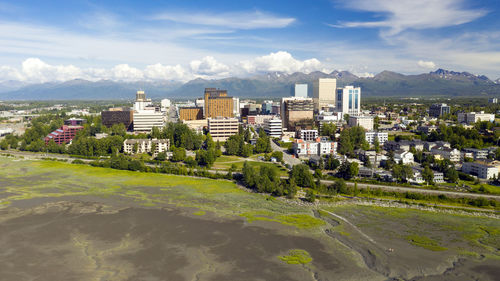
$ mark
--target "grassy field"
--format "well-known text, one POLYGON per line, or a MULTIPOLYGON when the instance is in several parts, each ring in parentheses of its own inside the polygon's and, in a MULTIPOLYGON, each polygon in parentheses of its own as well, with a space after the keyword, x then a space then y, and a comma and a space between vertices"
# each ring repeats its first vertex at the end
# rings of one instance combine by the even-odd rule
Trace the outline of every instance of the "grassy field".
POLYGON ((178 206, 198 208, 200 212, 195 215, 201 215, 208 211, 224 216, 233 215, 252 218, 248 221, 264 220, 262 214, 266 214, 268 220, 300 228, 311 228, 319 225, 309 209, 285 205, 277 200, 265 200, 265 195, 246 192, 239 188, 232 182, 224 180, 218 180, 117 170, 49 161, 20 161, 0 157, 0 208, 8 206, 16 201, 25 199, 89 195, 102 197, 113 196, 120 196, 131 199, 144 206, 162 206, 166 204, 173 204, 178 206))
MULTIPOLYGON (((369 235, 375 234, 389 238, 392 242, 405 241, 411 245, 433 251, 449 251, 461 254, 466 252, 478 255, 486 255, 500 260, 500 254, 498 250, 500 246, 500 223, 498 219, 493 219, 466 215, 450 214, 402 208, 389 208, 370 206, 338 206, 324 209, 349 218, 356 226, 369 235)), ((338 231, 345 231, 340 223, 338 231)))
MULTIPOLYGON (((345 240, 351 240, 354 246, 368 243, 366 237, 373 238, 377 247, 394 248, 398 256, 394 256, 395 261, 399 257, 433 257, 437 260, 445 260, 460 256, 478 257, 482 256, 500 260, 500 221, 495 218, 398 208, 390 208, 349 204, 338 205, 302 206, 282 202, 266 195, 247 192, 237 187, 235 183, 229 181, 117 170, 49 161, 32 161, 9 159, 0 156, 0 209, 20 203, 27 199, 48 198, 71 198, 71 196, 93 196, 101 198, 118 197, 133 200, 135 204, 150 207, 176 206, 194 208, 189 212, 194 216, 202 218, 210 213, 222 218, 244 217, 249 224, 268 224, 279 225, 288 231, 305 233, 327 240, 324 230, 328 228, 345 240), (320 218, 313 216, 312 209, 323 209, 343 217, 366 234, 362 237, 350 224, 324 212, 319 212, 320 218), (339 224, 328 224, 333 220, 339 224)), ((280 259, 285 263, 307 262, 309 258, 305 253, 300 252, 281 253, 280 259)), ((226 162, 232 161, 232 157, 225 157, 226 162)))

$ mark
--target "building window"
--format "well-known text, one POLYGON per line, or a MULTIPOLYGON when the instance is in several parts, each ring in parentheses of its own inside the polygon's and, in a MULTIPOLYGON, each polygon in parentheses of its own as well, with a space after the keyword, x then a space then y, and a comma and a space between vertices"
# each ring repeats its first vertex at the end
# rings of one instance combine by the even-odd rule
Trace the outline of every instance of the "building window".
MULTIPOLYGON (((352 93, 349 93, 349 109, 352 109, 352 93)), ((352 92, 352 90, 349 91, 352 92)))
POLYGON ((357 111, 358 107, 358 94, 355 94, 355 108, 357 111))

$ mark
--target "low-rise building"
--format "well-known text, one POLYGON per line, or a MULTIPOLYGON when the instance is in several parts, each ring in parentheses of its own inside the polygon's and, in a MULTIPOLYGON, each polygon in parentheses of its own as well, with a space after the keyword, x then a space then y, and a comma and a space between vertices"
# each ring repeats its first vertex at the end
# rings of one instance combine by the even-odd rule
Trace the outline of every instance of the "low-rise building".
POLYGON ((318 130, 299 130, 297 135, 298 137, 299 138, 305 141, 312 141, 317 139, 319 135, 318 130))
POLYGON ((437 130, 437 127, 433 125, 432 126, 422 125, 417 127, 417 131, 420 132, 424 134, 429 134, 437 130))
POLYGON ((476 176, 479 178, 484 179, 491 179, 495 177, 498 178, 499 174, 499 167, 486 162, 464 162, 462 166, 462 172, 476 176))
POLYGON ((145 153, 152 153, 154 157, 159 153, 168 151, 170 147, 170 139, 126 139, 124 141, 123 148, 124 152, 128 154, 145 153), (154 146, 154 152, 152 150, 154 146))
POLYGON ((333 142, 328 138, 318 138, 314 141, 305 141, 301 139, 295 140, 293 144, 293 150, 295 154, 299 157, 309 157, 313 155, 324 155, 335 154, 337 150, 337 142, 333 142))
POLYGON ((238 118, 208 118, 208 130, 212 137, 214 141, 226 141, 229 137, 238 133, 239 123, 238 118))
POLYGON ((408 151, 410 150, 410 143, 405 141, 396 142, 394 141, 386 141, 384 144, 384 149, 388 151, 395 151, 399 150, 408 151))
POLYGON ((451 144, 447 142, 441 141, 437 141, 435 142, 424 142, 424 149, 428 151, 429 151, 433 148, 442 147, 451 148, 451 144))
POLYGON ((467 148, 464 148, 463 151, 467 153, 471 153, 473 157, 471 157, 475 160, 483 159, 487 159, 488 157, 489 151, 486 149, 467 148))
POLYGON ((373 144, 375 140, 376 139, 377 139, 380 145, 384 145, 384 143, 388 141, 388 134, 387 132, 369 131, 367 132, 365 132, 365 137, 366 141, 370 144, 373 144))
POLYGON ((367 116, 361 115, 359 116, 349 116, 349 118, 348 125, 351 127, 359 126, 363 128, 368 131, 372 131, 374 127, 374 120, 373 116, 367 116))
POLYGON ((453 162, 460 162, 461 158, 461 152, 456 149, 449 148, 445 147, 435 147, 430 150, 430 152, 434 155, 440 155, 443 159, 447 159, 453 162))
POLYGON ((247 123, 251 125, 255 125, 259 126, 264 125, 265 121, 274 117, 273 115, 251 115, 247 116, 247 123))
POLYGON ((63 126, 58 129, 57 129, 49 134, 44 138, 45 144, 48 144, 52 139, 57 145, 66 144, 72 141, 72 139, 76 136, 77 132, 83 130, 84 126, 73 126, 63 125, 63 126))
MULTIPOLYGON (((436 183, 444 183, 444 174, 441 172, 434 170, 432 170, 433 176, 433 182, 436 183)), ((418 171, 420 174, 420 178, 422 174, 424 168, 420 167, 412 167, 414 171, 418 171)), ((423 183, 424 181, 422 177, 421 181, 423 181, 418 183, 423 183)), ((417 179, 420 180, 420 179, 421 178, 417 179)), ((414 175, 415 177, 415 174, 414 175)))
POLYGON ((479 112, 461 113, 457 113, 457 120, 459 123, 472 124, 477 123, 475 122, 485 121, 494 122, 495 118, 495 115, 486 113, 483 111, 479 112))
POLYGON ((368 160, 369 161, 373 167, 379 167, 381 161, 387 160, 387 156, 380 154, 375 151, 367 151, 360 149, 359 149, 355 151, 355 152, 360 160, 364 162, 365 164, 368 160))
POLYGON ((397 150, 395 151, 394 152, 394 161, 399 164, 410 165, 408 164, 413 164, 414 160, 414 156, 411 152, 403 150, 397 150))

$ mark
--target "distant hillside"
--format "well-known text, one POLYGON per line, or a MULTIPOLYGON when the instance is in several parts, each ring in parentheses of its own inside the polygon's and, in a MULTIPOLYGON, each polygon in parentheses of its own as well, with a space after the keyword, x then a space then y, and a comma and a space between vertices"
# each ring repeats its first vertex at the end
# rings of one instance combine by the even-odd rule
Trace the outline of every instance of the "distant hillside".
POLYGON ((415 75, 406 75, 389 71, 384 71, 372 77, 366 78, 359 77, 347 71, 333 71, 332 73, 314 72, 307 74, 298 72, 291 74, 276 72, 245 78, 229 78, 214 80, 195 79, 184 84, 171 81, 149 82, 119 82, 104 80, 94 82, 83 80, 73 80, 62 83, 50 83, 26 85, 21 82, 12 81, 0 84, 0 99, 30 100, 69 99, 131 99, 138 89, 146 90, 148 97, 154 98, 191 98, 201 97, 205 88, 210 87, 227 89, 230 95, 239 97, 272 98, 287 96, 293 93, 294 83, 307 83, 309 87, 309 95, 312 95, 312 83, 319 78, 336 78, 339 86, 351 85, 360 86, 364 97, 377 96, 395 96, 399 97, 410 96, 487 96, 500 96, 500 79, 493 81, 485 76, 471 74, 467 72, 457 72, 439 69, 430 73, 415 75))
POLYGON ((50 83, 36 84, 24 86, 12 91, 0 93, 0 99, 31 100, 59 100, 86 99, 90 100, 95 99, 99 100, 116 99, 127 99, 134 98, 137 90, 141 89, 146 91, 149 98, 162 97, 166 96, 168 92, 182 85, 182 83, 178 82, 161 81, 157 82, 137 82, 129 83, 104 80, 93 82, 79 79, 58 83, 50 83))

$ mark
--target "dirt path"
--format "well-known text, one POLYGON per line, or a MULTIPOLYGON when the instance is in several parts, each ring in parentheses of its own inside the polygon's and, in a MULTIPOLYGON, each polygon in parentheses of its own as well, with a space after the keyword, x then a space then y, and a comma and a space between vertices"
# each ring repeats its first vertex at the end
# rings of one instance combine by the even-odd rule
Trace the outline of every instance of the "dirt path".
POLYGON ((341 216, 331 212, 325 210, 321 210, 343 221, 353 228, 354 229, 362 236, 375 245, 380 247, 384 248, 384 247, 376 242, 369 236, 360 230, 360 229, 345 218, 341 216))

